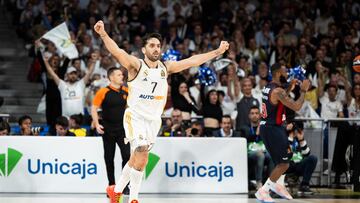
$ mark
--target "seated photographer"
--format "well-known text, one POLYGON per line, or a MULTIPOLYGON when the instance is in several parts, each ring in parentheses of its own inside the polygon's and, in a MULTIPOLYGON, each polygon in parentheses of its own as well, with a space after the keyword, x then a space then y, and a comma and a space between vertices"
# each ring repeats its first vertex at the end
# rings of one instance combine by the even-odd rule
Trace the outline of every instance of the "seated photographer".
POLYGON ((32 118, 30 116, 26 115, 20 117, 18 121, 19 127, 20 127, 20 131, 14 135, 19 135, 34 136, 38 136, 40 132, 43 129, 40 127, 32 127, 32 118))
MULTIPOLYGON (((259 108, 256 106, 251 107, 248 116, 251 124, 240 127, 240 131, 241 137, 247 138, 248 148, 249 171, 249 175, 250 173, 255 170, 255 174, 256 186, 257 189, 262 187, 264 168, 267 164, 268 168, 268 172, 272 171, 274 165, 269 154, 266 150, 265 146, 259 132, 260 112, 259 108)), ((270 174, 266 174, 267 176, 270 174)))
POLYGON ((10 133, 11 129, 9 124, 4 120, 1 120, 0 118, 0 136, 3 136, 10 135, 10 133))
POLYGON ((203 134, 204 130, 202 125, 201 122, 197 121, 193 121, 191 124, 190 128, 186 129, 186 136, 189 137, 201 137, 205 136, 203 134))
POLYGON ((224 115, 220 124, 220 130, 219 130, 215 133, 215 137, 240 137, 240 133, 236 131, 233 130, 232 121, 232 120, 230 115, 224 115))
POLYGON ((56 136, 75 136, 75 134, 74 133, 69 131, 69 122, 67 118, 63 116, 61 116, 57 118, 55 122, 56 134, 56 136))
POLYGON ((289 146, 292 152, 292 156, 288 170, 287 169, 286 174, 294 174, 298 176, 303 176, 302 181, 299 187, 298 193, 308 195, 313 194, 309 187, 309 183, 317 164, 317 157, 311 154, 310 153, 310 149, 307 145, 306 139, 305 141, 304 136, 303 126, 301 122, 299 123, 289 123, 286 128, 288 132, 289 146))
POLYGON ((174 109, 171 114, 171 119, 166 121, 166 126, 164 126, 162 131, 161 136, 168 137, 177 137, 186 136, 186 132, 185 132, 187 128, 186 124, 183 121, 182 116, 182 112, 178 109, 174 109))

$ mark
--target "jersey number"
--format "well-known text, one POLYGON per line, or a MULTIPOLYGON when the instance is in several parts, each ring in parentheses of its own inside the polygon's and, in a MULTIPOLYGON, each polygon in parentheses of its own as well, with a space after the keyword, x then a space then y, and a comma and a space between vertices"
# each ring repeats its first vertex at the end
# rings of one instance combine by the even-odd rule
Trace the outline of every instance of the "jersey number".
POLYGON ((157 82, 151 82, 152 86, 154 83, 154 86, 152 92, 153 94, 157 85, 157 82))
POLYGON ((261 113, 262 118, 265 118, 263 119, 267 118, 268 115, 267 114, 266 104, 264 103, 262 103, 262 115, 261 113))

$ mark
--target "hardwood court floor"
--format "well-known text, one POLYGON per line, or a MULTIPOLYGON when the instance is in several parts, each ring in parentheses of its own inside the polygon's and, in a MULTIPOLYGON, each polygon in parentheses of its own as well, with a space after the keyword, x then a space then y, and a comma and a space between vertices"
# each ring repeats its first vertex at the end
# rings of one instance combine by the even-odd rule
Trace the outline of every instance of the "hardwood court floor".
MULTIPOLYGON (((109 200, 105 196, 105 194, 26 194, 4 193, 0 193, 0 203, 69 203, 109 203, 109 200)), ((142 194, 141 197, 141 203, 255 203, 258 201, 253 198, 249 198, 248 195, 209 195, 203 194, 199 195, 193 194, 187 194, 183 195, 179 194, 174 195, 156 194, 142 194)), ((291 201, 280 199, 276 199, 276 202, 284 203, 286 202, 305 203, 318 203, 322 202, 331 203, 359 203, 360 201, 358 198, 354 199, 337 199, 329 198, 323 199, 323 197, 315 198, 316 196, 306 199, 300 198, 296 198, 291 201)))

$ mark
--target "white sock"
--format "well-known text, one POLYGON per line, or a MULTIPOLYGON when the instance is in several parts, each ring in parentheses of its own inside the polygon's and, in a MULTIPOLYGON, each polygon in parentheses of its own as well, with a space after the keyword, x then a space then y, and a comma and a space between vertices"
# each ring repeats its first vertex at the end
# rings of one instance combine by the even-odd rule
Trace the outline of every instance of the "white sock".
POLYGON ((270 188, 274 188, 275 187, 275 183, 270 180, 270 178, 268 178, 264 185, 262 187, 265 191, 269 192, 270 190, 270 188))
POLYGON ((129 183, 130 179, 130 173, 131 169, 128 164, 129 163, 127 163, 122 170, 121 176, 118 182, 115 186, 114 190, 116 193, 120 193, 121 191, 121 194, 128 183, 129 183))
POLYGON ((138 200, 138 196, 141 184, 143 177, 144 172, 143 171, 139 171, 133 168, 131 168, 130 177, 130 189, 129 202, 131 202, 133 200, 138 200))

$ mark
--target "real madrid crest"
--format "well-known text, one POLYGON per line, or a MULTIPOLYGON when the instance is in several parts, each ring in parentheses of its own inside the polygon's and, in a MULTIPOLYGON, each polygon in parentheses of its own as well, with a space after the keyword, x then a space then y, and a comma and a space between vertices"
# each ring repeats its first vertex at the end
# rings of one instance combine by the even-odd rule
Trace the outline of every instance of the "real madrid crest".
POLYGON ((161 70, 161 77, 165 77, 165 71, 163 70, 161 70))
POLYGON ((146 70, 145 69, 144 74, 145 77, 148 76, 148 71, 146 70))

